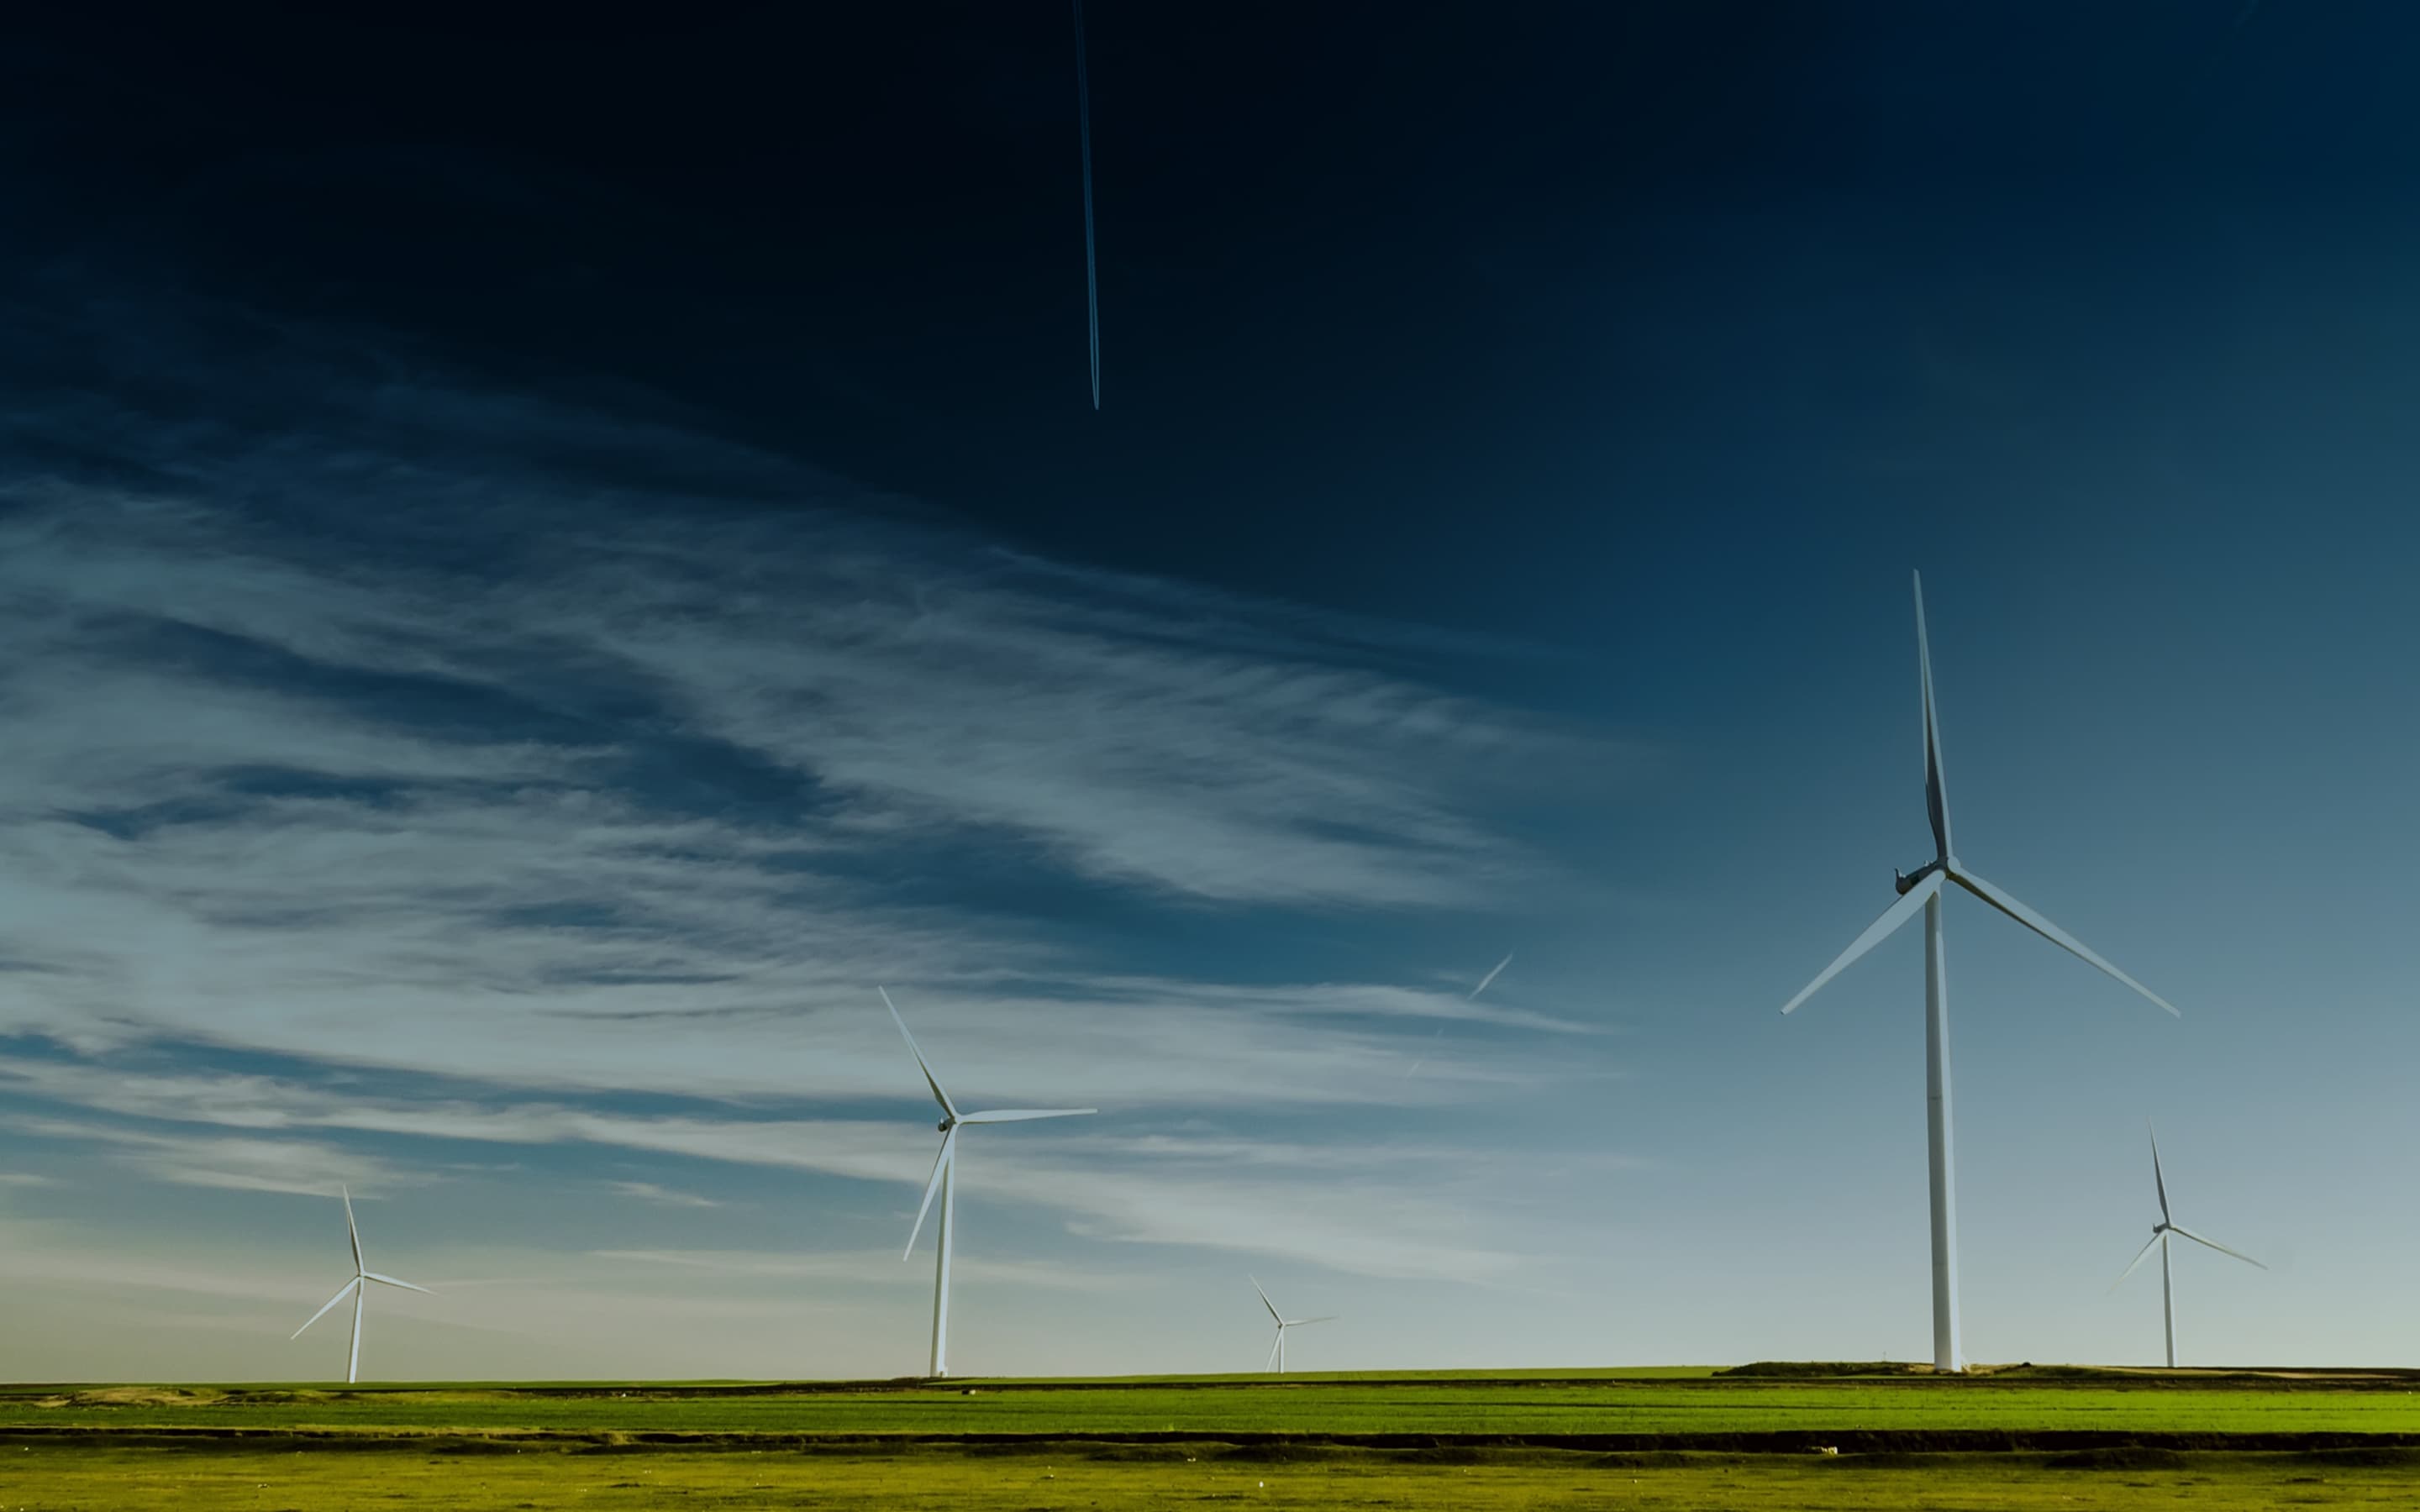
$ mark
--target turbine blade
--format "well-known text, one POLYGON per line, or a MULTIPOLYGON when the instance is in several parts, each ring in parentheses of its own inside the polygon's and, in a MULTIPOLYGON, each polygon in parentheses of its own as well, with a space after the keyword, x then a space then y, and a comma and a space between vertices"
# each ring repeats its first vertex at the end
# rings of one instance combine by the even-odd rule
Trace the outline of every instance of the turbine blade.
POLYGON ((899 1028, 939 1105, 954 1119, 957 1117, 955 1109, 917 1046, 904 1021, 889 998, 885 988, 878 986, 877 990, 899 1028))
MULTIPOLYGON (((2151 1152, 2154 1160, 2155 1180, 2164 1223, 2172 1225, 2172 1217, 2166 1194, 2156 1142, 2155 1129, 2150 1131, 2151 1152)), ((2147 1119, 2147 1130, 2150 1126, 2147 1119)))
POLYGON ((2181 1017, 2175 1007, 2022 903, 1975 874, 1961 869, 1948 873, 1968 891, 2039 934, 2129 987, 2172 1015, 2181 1017))
POLYGON ((939 1190, 953 1152, 955 1132, 954 1127, 945 1134, 929 1179, 910 1237, 903 1253, 903 1261, 910 1256, 925 1217, 939 1190))
POLYGON ((1285 1320, 1286 1327, 1301 1326, 1322 1321, 1334 1320, 1342 1315, 1324 1315, 1317 1317, 1285 1320))
POLYGON ((1942 886, 1944 873, 1936 870, 1912 887, 1780 1011, 1787 1015, 1851 964, 1917 914, 1942 886))
POLYGON ((1947 859, 1951 853, 1951 834, 1943 769, 1920 577, 1918 572, 1913 580, 1918 634, 1928 814, 1936 841, 1936 859, 1947 859))
POLYGON ((2268 1269, 2263 1263, 2180 1226, 2172 1226, 2174 1232, 2203 1245, 2264 1270, 2268 1269))
POLYGON ((1264 1373, 1274 1369, 1282 1345, 1283 1328, 1280 1324, 1277 1335, 1264 1367, 1264 1373))
POLYGON ((1096 1114, 1097 1108, 1047 1110, 1026 1109, 995 1110, 966 1115, 957 1120, 963 1124, 1000 1123, 1096 1114))
POLYGON ((295 1339, 313 1323, 339 1304, 361 1284, 358 1276, 353 1280, 349 1281, 288 1338, 295 1339))
POLYGON ((364 1271, 365 1265, 355 1220, 349 1202, 349 1187, 340 1182, 340 1192, 343 1196, 348 1224, 349 1237, 358 1275, 364 1271))
POLYGON ((2151 1238, 2109 1289, 2112 1293, 2138 1268, 2159 1243, 2163 1236, 2160 1232, 2154 1232, 2151 1238))
POLYGON ((1266 1295, 1264 1289, 1261 1288, 1255 1277, 1248 1276, 1271 1316, 1281 1330, 1285 1322, 1266 1295))
POLYGON ((363 1279, 429 1295, 436 1294, 429 1288, 380 1273, 365 1272, 363 1279))
POLYGON ((1510 964, 1513 957, 1512 951, 1493 967, 1468 995, 1468 1000, 1474 1000, 1488 988, 1497 978, 1510 964))

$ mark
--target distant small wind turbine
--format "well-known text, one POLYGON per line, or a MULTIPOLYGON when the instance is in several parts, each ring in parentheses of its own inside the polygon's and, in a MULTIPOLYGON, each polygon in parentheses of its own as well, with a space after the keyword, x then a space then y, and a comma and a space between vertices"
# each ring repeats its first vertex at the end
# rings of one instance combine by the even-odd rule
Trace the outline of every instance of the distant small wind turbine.
POLYGON ((954 1230, 954 1172, 956 1131, 960 1125, 1018 1121, 1094 1114, 1094 1108, 1047 1110, 1016 1109, 959 1114, 924 1058, 884 988, 876 989, 901 1031, 944 1116, 937 1127, 944 1136, 902 1260, 908 1258, 938 1191, 940 1200, 929 1376, 945 1377, 950 1270, 954 1230))
POLYGON ((2266 1271, 2266 1265, 2173 1223, 2157 1149, 2156 1134, 2152 1130, 2150 1136, 2156 1187, 2163 1220, 2152 1227, 2152 1237, 2111 1288, 2112 1293, 2144 1262, 2155 1246, 2160 1249, 2163 1268, 2163 1291, 2166 1341, 2166 1364, 2169 1368, 2177 1367, 2176 1334, 2169 1241, 2171 1235, 2180 1236, 2266 1271))
POLYGON ((1927 809, 1936 845, 1936 856, 1911 875, 1894 875, 1900 898, 1781 1010, 1786 1016, 1845 968, 1922 911, 1926 920, 1928 1115, 1934 1365, 1941 1371, 1964 1369, 1959 1325, 1946 969, 1941 895, 1950 881, 2002 913, 2129 987, 2174 1016, 2178 1010, 2027 906, 1971 872, 1953 853, 1919 574, 1914 580, 1917 621, 1927 809))
POLYGON ((1335 1319, 1338 1315, 1289 1319, 1280 1315, 1255 1278, 1248 1276, 1275 1323, 1276 1335, 1265 1370, 1273 1368, 1279 1375, 1285 1372, 1285 1334, 1289 1328, 1335 1319))
POLYGON ((354 1301, 353 1318, 347 1380, 349 1384, 357 1382, 363 1316, 363 1302, 367 1283, 376 1283, 432 1295, 428 1288, 382 1274, 366 1271, 348 1189, 340 1185, 347 1217, 349 1236, 357 1274, 289 1337, 296 1340, 310 1326, 350 1294, 354 1301))

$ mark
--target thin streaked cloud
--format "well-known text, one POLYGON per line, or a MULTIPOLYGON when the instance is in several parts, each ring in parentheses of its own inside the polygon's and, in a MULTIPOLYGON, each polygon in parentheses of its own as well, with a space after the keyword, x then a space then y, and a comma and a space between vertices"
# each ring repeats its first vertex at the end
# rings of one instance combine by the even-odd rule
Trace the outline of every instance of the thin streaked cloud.
POLYGON ((606 1183, 607 1190, 620 1196, 673 1208, 711 1209, 722 1205, 717 1201, 690 1193, 673 1190, 656 1183, 629 1180, 616 1180, 606 1183))
MULTIPOLYGON (((1050 560, 916 517, 808 468, 674 426, 420 377, 311 331, 277 332, 286 363, 254 397, 289 417, 275 432, 216 419, 215 372, 178 363, 182 320, 243 322, 240 312, 176 309, 83 344, 95 362, 141 367, 149 384, 20 400, 7 418, 108 466, 44 467, 0 455, 0 702, 20 735, 0 776, 0 1119, 69 1176, 256 1195, 460 1191, 568 1179, 628 1227, 619 1263, 725 1281, 874 1274, 840 1234, 782 1255, 735 1242, 771 1210, 741 1194, 773 1171, 816 1182, 817 1200, 886 1226, 930 1169, 919 1086, 871 987, 885 981, 961 1099, 1102 1106, 1101 1128, 980 1140, 975 1200, 1031 1211, 1056 1258, 970 1254, 965 1274, 1065 1290, 1056 1275, 1130 1275, 1144 1250, 1262 1256, 1366 1276, 1504 1283, 1538 1233, 1523 1198, 1441 1139, 1325 1142, 1325 1127, 1596 1078, 1553 1047, 1600 1040, 1596 1016, 1514 995, 1467 995, 1468 964, 1430 952, 1274 962, 1188 943, 1282 918, 1350 927, 1486 910, 1569 878, 1513 818, 1540 785, 1642 769, 1632 743, 1453 687, 1446 665, 1536 656, 1532 649, 1050 560), (1412 1087, 1388 1074, 1406 1043, 1445 1023, 1470 1029, 1471 1052, 1412 1087)), ((25 313, 30 341, 109 318, 60 299, 25 313)))

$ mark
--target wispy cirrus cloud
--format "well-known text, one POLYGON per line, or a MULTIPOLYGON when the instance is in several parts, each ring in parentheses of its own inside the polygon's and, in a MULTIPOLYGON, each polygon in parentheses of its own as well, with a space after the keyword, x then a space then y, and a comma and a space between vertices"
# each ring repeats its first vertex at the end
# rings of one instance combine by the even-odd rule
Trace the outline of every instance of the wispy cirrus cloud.
POLYGON ((1472 1003, 1451 962, 1265 954, 1254 921, 1417 919, 1505 906, 1557 871, 1506 819, 1541 789, 1637 762, 1626 743, 1448 687, 1444 667, 1526 650, 1034 557, 690 427, 430 378, 354 338, 186 311, 141 323, 54 299, 12 308, 28 338, 73 348, 88 380, 0 405, 0 710, 16 734, 0 783, 0 1119, 71 1165, 147 1181, 266 1194, 526 1180, 523 1158, 614 1204, 634 1234, 600 1263, 741 1283, 893 1276, 848 1241, 792 1257, 685 1231, 749 1221, 729 1173, 799 1172, 891 1219, 930 1169, 923 1093, 871 988, 886 981, 962 1101, 1101 1105, 1100 1127, 981 1141, 979 1200, 1015 1203, 1105 1250, 1097 1264, 970 1254, 961 1273, 1046 1288, 1128 1273, 1144 1246, 1249 1253, 1377 1277, 1502 1282, 1539 1232, 1489 1162, 1441 1139, 1324 1139, 1326 1125, 1573 1080, 1550 1047, 1590 1041, 1598 1026, 1504 993, 1472 1003), (1452 1066, 1407 1085, 1396 1070, 1406 1042, 1449 1021, 1473 1029, 1452 1066), (190 353, 232 340, 282 353, 223 395, 190 353))
MULTIPOLYGON (((198 1135, 54 1118, 19 1119, 24 1133, 97 1144, 155 1180, 321 1193, 342 1170, 364 1181, 428 1181, 436 1173, 369 1157, 317 1136, 345 1132, 426 1140, 598 1149, 813 1173, 915 1189, 929 1171, 928 1134, 902 1121, 821 1118, 737 1118, 709 1111, 643 1116, 553 1101, 490 1105, 324 1088, 262 1076, 119 1076, 55 1061, 0 1060, 0 1088, 149 1119, 248 1129, 248 1136, 198 1135)), ((1103 1240, 1272 1254, 1369 1275, 1481 1280, 1508 1273, 1519 1257, 1492 1237, 1481 1211, 1508 1196, 1488 1155, 1438 1143, 1294 1141, 1183 1131, 985 1141, 981 1153, 985 1195, 1035 1204, 1078 1233, 1103 1240)))
MULTIPOLYGON (((923 1269, 905 1270, 898 1251, 830 1251, 803 1255, 726 1250, 607 1250, 589 1251, 589 1257, 640 1267, 668 1268, 709 1273, 717 1276, 750 1280, 805 1281, 897 1287, 930 1285, 923 1269)), ((1136 1285, 1133 1274, 1056 1261, 1003 1261, 976 1257, 953 1259, 953 1276, 970 1281, 1087 1293, 1136 1285)))
POLYGON ((670 1189, 656 1183, 632 1180, 616 1180, 606 1183, 607 1190, 625 1197, 674 1208, 710 1209, 721 1206, 719 1202, 694 1194, 670 1189))
POLYGON ((309 1140, 179 1133, 164 1134, 93 1120, 12 1116, 0 1122, 20 1134, 57 1144, 91 1146, 114 1163, 154 1181, 227 1190, 333 1196, 347 1179, 368 1187, 420 1184, 430 1179, 409 1165, 309 1140))
MULTIPOLYGON (((0 1010, 0 1026, 96 1046, 157 1026, 316 1055, 380 1059, 469 1040, 438 1029, 468 1008, 489 1025, 488 1053, 535 1072, 550 1058, 501 1041, 569 1016, 590 1026, 682 1014, 740 1031, 881 979, 932 990, 1037 975, 1059 995, 1226 1011, 1234 990, 1104 973, 1011 909, 957 905, 933 879, 966 864, 1168 903, 1371 908, 1466 905, 1545 864, 1473 818, 1527 760, 1558 764, 1586 747, 1577 734, 1434 690, 1191 589, 1156 619, 1146 585, 1032 573, 966 541, 855 519, 812 501, 774 516, 665 518, 627 499, 587 497, 574 533, 560 483, 519 515, 487 498, 498 485, 283 445, 165 497, 21 479, 0 532, 0 624, 26 651, 0 674, 0 701, 27 737, 0 790, 0 817, 23 862, 0 882, 15 926, 0 938, 24 992, 0 1010), (219 502, 214 492, 311 495, 351 476, 346 509, 423 516, 451 548, 368 570, 341 519, 219 502)), ((1436 997, 1354 984, 1293 993, 1312 1012, 1458 1013, 1436 997)), ((559 1062, 572 1076, 612 1036, 584 1035, 559 1062)), ((678 1086, 682 1057, 649 1056, 652 1071, 678 1086)))

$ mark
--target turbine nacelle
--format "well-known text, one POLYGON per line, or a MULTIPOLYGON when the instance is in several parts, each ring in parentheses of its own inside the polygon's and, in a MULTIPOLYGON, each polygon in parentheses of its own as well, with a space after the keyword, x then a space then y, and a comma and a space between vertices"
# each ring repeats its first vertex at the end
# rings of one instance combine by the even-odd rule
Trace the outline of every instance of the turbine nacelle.
POLYGON ((1934 872, 1945 872, 1953 874, 1954 860, 1948 857, 1939 857, 1910 873, 1902 873, 1894 868, 1894 886, 1896 894, 1902 897, 1934 872))

